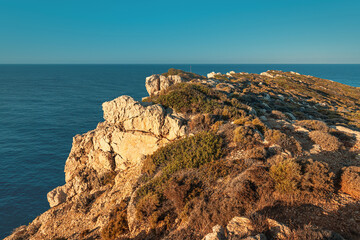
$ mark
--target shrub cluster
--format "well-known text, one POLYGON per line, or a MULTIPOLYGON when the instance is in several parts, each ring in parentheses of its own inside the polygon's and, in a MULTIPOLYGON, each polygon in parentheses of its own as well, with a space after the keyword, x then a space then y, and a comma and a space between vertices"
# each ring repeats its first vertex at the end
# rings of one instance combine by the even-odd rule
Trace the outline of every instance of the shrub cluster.
POLYGON ((294 155, 301 153, 302 149, 301 145, 294 137, 290 137, 286 134, 278 130, 274 130, 270 129, 265 132, 265 139, 270 142, 270 143, 279 145, 279 146, 293 154, 296 154, 294 155))
POLYGON ((107 225, 105 225, 101 232, 101 239, 108 240, 116 239, 116 238, 125 233, 129 231, 129 229, 127 219, 127 214, 126 209, 127 205, 125 201, 122 201, 114 210, 110 215, 110 219, 107 225))
POLYGON ((322 162, 314 161, 310 159, 305 165, 304 172, 302 176, 301 183, 301 188, 308 193, 318 196, 325 197, 334 192, 334 173, 329 172, 329 168, 327 164, 322 162))
POLYGON ((238 144, 241 148, 247 149, 251 149, 252 148, 258 144, 259 140, 256 136, 255 130, 252 128, 248 126, 239 126, 241 127, 237 127, 234 131, 234 134, 233 141, 238 144))
POLYGON ((194 132, 204 131, 208 131, 211 127, 211 126, 214 122, 214 118, 211 115, 207 114, 197 114, 189 121, 189 125, 190 129, 194 132))
POLYGON ((153 96, 146 101, 151 101, 173 109, 177 112, 186 113, 194 113, 211 114, 219 116, 224 119, 229 119, 238 118, 243 116, 247 113, 243 110, 244 106, 238 100, 234 98, 230 100, 225 94, 213 90, 205 85, 193 83, 179 83, 169 87, 166 91, 157 96, 153 96))
POLYGON ((276 163, 271 166, 270 171, 270 175, 275 183, 276 189, 281 193, 288 193, 286 194, 297 193, 301 194, 304 196, 329 197, 334 191, 334 174, 330 172, 327 164, 322 162, 314 161, 310 159, 300 164, 296 160, 289 158, 291 159, 279 159, 276 163))
POLYGON ((334 136, 328 133, 315 130, 317 131, 312 131, 309 133, 309 137, 317 144, 319 144, 322 149, 326 151, 335 151, 339 150, 342 145, 340 141, 334 136))
POLYGON ((164 76, 168 77, 170 75, 178 75, 185 79, 189 80, 194 79, 205 79, 205 77, 194 73, 186 72, 182 70, 178 69, 170 68, 168 71, 168 72, 161 74, 164 76))
POLYGON ((325 132, 328 132, 330 130, 326 123, 322 121, 316 120, 301 120, 296 122, 297 124, 310 130, 317 130, 325 132))
POLYGON ((273 179, 275 183, 275 187, 280 193, 284 193, 291 194, 296 193, 298 190, 298 183, 300 179, 300 169, 301 169, 298 163, 296 163, 294 159, 283 159, 285 160, 281 160, 270 167, 270 175, 272 179, 273 179))
POLYGON ((173 109, 178 112, 187 113, 210 113, 214 111, 214 109, 222 107, 218 100, 219 98, 215 92, 206 86, 200 84, 180 83, 171 86, 164 94, 160 94, 159 96, 155 96, 151 98, 151 101, 173 109))
POLYGON ((148 180, 139 190, 139 199, 136 206, 137 210, 137 218, 140 220, 148 219, 150 223, 155 224, 160 219, 167 215, 166 211, 163 206, 163 202, 167 199, 171 200, 179 213, 186 203, 190 199, 200 191, 199 188, 201 185, 200 181, 188 176, 184 177, 176 177, 182 170, 189 169, 197 169, 206 164, 216 162, 222 155, 222 148, 223 142, 222 138, 212 132, 202 132, 190 137, 184 138, 169 144, 157 150, 150 156, 148 156, 143 167, 143 172, 148 174, 148 180), (151 178, 158 168, 161 172, 155 178, 151 178))

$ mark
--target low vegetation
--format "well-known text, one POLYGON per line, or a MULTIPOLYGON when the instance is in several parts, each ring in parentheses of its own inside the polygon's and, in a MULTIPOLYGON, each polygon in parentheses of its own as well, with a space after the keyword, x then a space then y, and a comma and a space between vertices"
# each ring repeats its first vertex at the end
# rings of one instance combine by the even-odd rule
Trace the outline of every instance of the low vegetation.
POLYGON ((102 229, 101 234, 101 239, 108 240, 110 240, 115 239, 123 234, 128 232, 129 230, 127 219, 127 214, 126 209, 127 205, 125 201, 123 201, 117 206, 116 206, 112 213, 111 213, 109 221, 107 225, 102 229))
POLYGON ((293 160, 295 159, 284 159, 286 160, 282 160, 271 166, 270 171, 270 175, 272 179, 273 179, 275 183, 275 187, 280 193, 289 194, 295 194, 298 190, 298 184, 300 181, 300 166, 293 160))
POLYGON ((339 150, 342 144, 339 141, 336 137, 326 132, 318 131, 311 131, 309 134, 310 138, 317 144, 319 144, 322 149, 326 151, 335 151, 339 150))
POLYGON ((162 75, 168 77, 166 76, 173 75, 178 75, 183 78, 187 80, 196 79, 204 79, 205 77, 194 73, 186 72, 182 70, 178 69, 170 68, 168 71, 168 72, 162 74, 162 75))
MULTIPOLYGON (((270 76, 256 74, 240 73, 228 75, 218 75, 207 84, 205 77, 170 68, 163 76, 178 75, 189 81, 173 85, 156 95, 148 97, 147 101, 164 106, 167 112, 175 111, 187 124, 187 136, 174 140, 143 159, 141 173, 131 198, 113 205, 108 221, 99 234, 105 239, 202 239, 216 225, 226 226, 233 217, 244 216, 252 220, 256 233, 262 233, 269 239, 278 239, 267 221, 270 217, 290 228, 284 239, 334 239, 339 234, 348 239, 360 239, 358 213, 360 209, 359 144, 352 131, 359 131, 360 123, 360 89, 290 72, 269 71, 270 76), (334 129, 339 125, 348 128, 347 133, 334 129), (133 228, 130 234, 129 225, 133 228)), ((115 176, 121 172, 113 171, 101 177, 99 186, 116 191, 115 176)), ((87 211, 96 197, 91 197, 85 204, 87 211)), ((87 228, 80 237, 91 235, 91 231, 87 228)))

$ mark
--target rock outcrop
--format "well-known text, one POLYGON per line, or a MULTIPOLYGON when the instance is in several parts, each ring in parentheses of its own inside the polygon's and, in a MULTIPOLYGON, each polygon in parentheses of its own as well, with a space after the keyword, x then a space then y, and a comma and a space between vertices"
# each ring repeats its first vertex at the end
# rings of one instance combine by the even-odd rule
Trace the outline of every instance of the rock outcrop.
POLYGON ((65 169, 65 175, 66 185, 56 188, 48 194, 48 200, 51 207, 55 206, 69 200, 77 194, 88 191, 98 186, 101 178, 113 171, 124 171, 130 168, 139 168, 143 157, 152 153, 161 146, 168 142, 184 135, 186 131, 184 123, 184 119, 177 115, 168 113, 162 106, 158 105, 143 104, 128 96, 122 96, 114 100, 103 103, 104 118, 106 121, 99 124, 96 129, 83 135, 78 135, 74 137, 73 144, 69 157, 66 162, 65 169), (90 181, 89 177, 97 178, 90 181), (87 174, 84 178, 84 170, 87 174))
POLYGON ((178 75, 173 75, 165 76, 157 74, 154 75, 152 75, 146 78, 146 89, 150 96, 158 94, 161 91, 165 90, 172 85, 178 83, 186 81, 180 76, 178 75))

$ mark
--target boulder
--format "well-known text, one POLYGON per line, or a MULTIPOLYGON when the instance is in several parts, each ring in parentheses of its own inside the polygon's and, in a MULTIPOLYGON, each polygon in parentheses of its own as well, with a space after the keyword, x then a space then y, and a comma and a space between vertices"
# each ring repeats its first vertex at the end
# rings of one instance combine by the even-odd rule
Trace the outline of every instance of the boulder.
POLYGON ((269 77, 271 78, 274 78, 274 76, 267 72, 263 72, 259 74, 262 76, 269 77))
POLYGON ((225 237, 225 233, 223 227, 219 225, 215 225, 217 226, 214 226, 212 230, 213 230, 213 232, 206 235, 202 240, 223 240, 227 239, 225 237))
POLYGON ((145 82, 146 89, 150 96, 158 94, 161 91, 165 90, 172 85, 178 83, 186 81, 180 76, 178 75, 173 75, 165 76, 157 74, 154 75, 152 75, 146 78, 146 84, 145 82))
POLYGON ((184 121, 179 115, 173 114, 167 114, 164 108, 160 104, 151 105, 139 102, 128 96, 121 96, 114 100, 103 103, 104 119, 108 122, 120 126, 125 131, 139 131, 153 134, 157 137, 163 136, 169 139, 173 139, 185 134, 183 125, 184 121))
POLYGON ((240 239, 248 236, 251 235, 254 230, 254 227, 251 220, 245 217, 233 217, 235 218, 231 219, 226 227, 228 233, 229 239, 240 239))
POLYGON ((242 238, 242 240, 267 240, 266 236, 263 234, 258 234, 254 236, 245 237, 247 238, 242 238))
POLYGON ((156 94, 154 93, 158 93, 160 90, 160 75, 158 74, 154 74, 156 75, 152 75, 146 78, 146 84, 145 82, 146 89, 150 96, 156 94))
POLYGON ((207 74, 207 78, 212 79, 210 78, 215 78, 215 76, 220 75, 222 74, 220 72, 216 73, 214 72, 209 73, 207 74))
POLYGON ((63 190, 63 186, 61 186, 54 189, 47 194, 47 199, 49 203, 50 207, 54 207, 66 201, 67 195, 63 190))
POLYGON ((291 234, 291 230, 287 226, 272 219, 267 219, 268 227, 269 225, 269 230, 274 239, 285 240, 289 239, 291 234))

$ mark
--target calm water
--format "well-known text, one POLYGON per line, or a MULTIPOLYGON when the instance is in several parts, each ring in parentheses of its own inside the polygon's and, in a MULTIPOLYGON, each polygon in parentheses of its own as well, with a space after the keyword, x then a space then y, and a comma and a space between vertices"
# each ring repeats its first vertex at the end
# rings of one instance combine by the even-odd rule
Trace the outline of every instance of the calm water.
MULTIPOLYGON (((64 165, 72 144, 72 137, 77 134, 84 133, 95 128, 98 122, 102 121, 102 113, 101 106, 102 102, 111 100, 121 95, 129 95, 137 99, 147 95, 144 84, 146 76, 156 73, 161 73, 172 67, 190 71, 190 65, 0 65, 0 160, 1 164, 0 173, 0 238, 6 237, 15 227, 29 223, 34 218, 49 208, 46 198, 46 193, 58 186, 64 184, 64 165)), ((360 65, 268 65, 191 65, 192 72, 203 74, 213 71, 224 73, 228 71, 259 73, 271 69, 287 71, 295 71, 301 73, 329 79, 353 86, 360 87, 360 65)))

